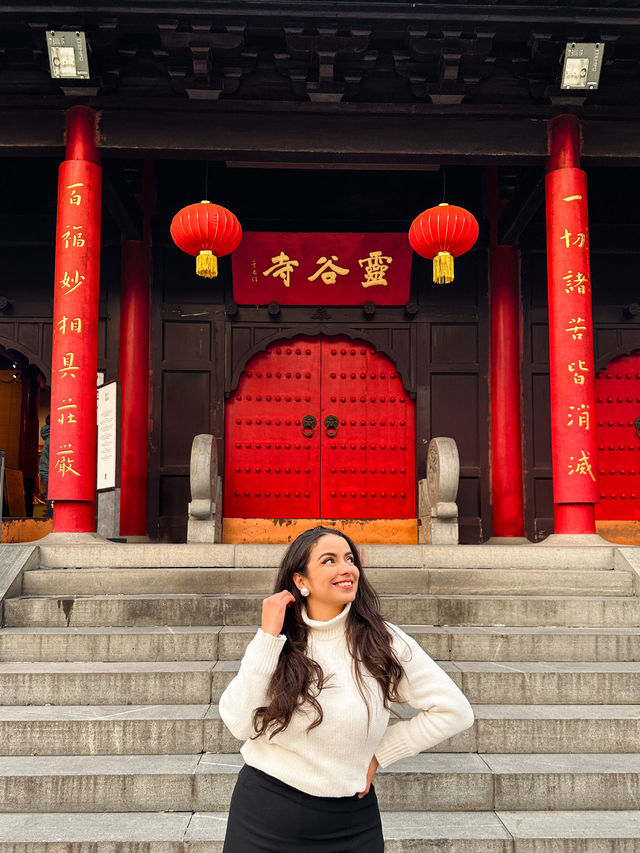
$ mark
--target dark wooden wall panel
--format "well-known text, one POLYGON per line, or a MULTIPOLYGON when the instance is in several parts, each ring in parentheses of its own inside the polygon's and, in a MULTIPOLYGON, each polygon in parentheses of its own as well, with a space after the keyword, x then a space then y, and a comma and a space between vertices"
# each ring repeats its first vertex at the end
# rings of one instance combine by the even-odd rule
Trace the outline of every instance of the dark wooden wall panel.
POLYGON ((461 468, 468 466, 479 466, 480 447, 477 423, 478 401, 478 375, 456 374, 431 374, 431 437, 445 436, 454 438, 457 442, 461 468))
POLYGON ((535 402, 533 417, 531 442, 533 455, 533 468, 545 470, 551 468, 551 433, 550 410, 550 381, 548 373, 536 373, 531 375, 531 397, 535 402))
POLYGON ((549 341, 548 326, 546 322, 544 323, 536 323, 531 326, 531 344, 530 348, 531 356, 531 362, 536 365, 549 365, 549 341))
POLYGON ((190 498, 190 485, 189 476, 162 475, 160 482, 160 490, 159 513, 162 518, 175 518, 185 514, 190 498))
POLYGON ((211 361, 211 324, 194 322, 174 322, 168 321, 164 323, 163 361, 187 361, 191 360, 198 361, 211 361))
POLYGON ((211 379, 210 372, 180 371, 165 371, 163 377, 161 464, 165 469, 176 466, 182 469, 190 464, 191 445, 195 434, 208 432, 210 421, 210 389, 211 379))
POLYGON ((448 364, 478 363, 478 331, 477 324, 446 324, 434 323, 431 327, 431 361, 435 363, 448 364))
POLYGON ((459 485, 457 501, 458 499, 459 510, 463 525, 468 525, 467 519, 481 518, 481 484, 478 477, 469 477, 461 476, 459 485))
MULTIPOLYGON (((636 328, 628 328, 620 330, 620 349, 625 353, 630 353, 640 348, 640 324, 636 323, 636 328)), ((640 287, 639 289, 638 297, 640 298, 640 287)))
MULTIPOLYGON (((429 438, 444 436, 453 438, 457 443, 460 460, 460 482, 458 495, 461 541, 481 541, 482 531, 488 528, 488 519, 483 519, 481 496, 481 474, 486 468, 486 460, 488 448, 487 435, 481 433, 481 416, 478 371, 471 373, 431 373, 430 400, 431 409, 429 438)), ((483 487, 488 491, 486 482, 483 487)))

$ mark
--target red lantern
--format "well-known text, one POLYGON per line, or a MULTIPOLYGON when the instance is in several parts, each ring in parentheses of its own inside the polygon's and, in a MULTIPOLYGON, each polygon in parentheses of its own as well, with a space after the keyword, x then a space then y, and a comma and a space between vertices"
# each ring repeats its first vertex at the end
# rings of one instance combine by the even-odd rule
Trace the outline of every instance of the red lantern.
POLYGON ((170 229, 171 236, 178 248, 187 253, 196 256, 196 273, 202 277, 212 278, 217 276, 217 258, 233 251, 241 243, 242 233, 240 223, 234 214, 225 208, 205 200, 196 204, 189 205, 179 211, 173 218, 170 229))
POLYGON ((479 232, 478 223, 473 215, 461 207, 442 203, 421 213, 412 223, 409 232, 409 241, 412 247, 419 255, 433 260, 433 279, 435 283, 450 283, 454 278, 454 269, 453 258, 469 251, 476 242, 479 232))

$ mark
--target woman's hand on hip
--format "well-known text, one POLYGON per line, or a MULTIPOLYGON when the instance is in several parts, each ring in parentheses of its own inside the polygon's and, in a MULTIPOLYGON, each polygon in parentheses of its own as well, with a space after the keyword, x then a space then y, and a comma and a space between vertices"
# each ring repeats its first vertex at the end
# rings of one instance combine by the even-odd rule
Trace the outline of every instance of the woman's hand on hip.
POLYGON ((366 787, 363 791, 358 794, 358 798, 362 798, 369 793, 370 787, 374 777, 379 765, 377 758, 374 755, 370 763, 367 773, 366 782, 367 782, 366 787))
POLYGON ((285 616, 286 608, 295 601, 294 595, 290 592, 285 590, 275 594, 265 599, 262 606, 262 621, 261 628, 264 633, 277 636, 281 633, 285 616))

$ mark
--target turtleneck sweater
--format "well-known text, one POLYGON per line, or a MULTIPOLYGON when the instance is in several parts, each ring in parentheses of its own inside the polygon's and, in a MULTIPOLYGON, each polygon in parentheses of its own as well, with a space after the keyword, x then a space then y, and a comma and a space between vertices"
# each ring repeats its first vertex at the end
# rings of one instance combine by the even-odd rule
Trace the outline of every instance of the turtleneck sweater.
POLYGON ((471 726, 475 718, 469 702, 452 680, 413 639, 393 624, 387 623, 394 650, 404 670, 399 686, 400 699, 420 711, 416 716, 388 726, 390 712, 385 709, 381 690, 376 680, 364 669, 363 676, 368 691, 369 719, 365 702, 358 689, 345 633, 346 621, 351 605, 347 604, 339 616, 327 621, 311 620, 303 607, 302 616, 308 628, 307 654, 321 666, 326 680, 318 698, 323 711, 322 723, 308 731, 317 714, 309 705, 294 711, 290 724, 284 731, 270 737, 263 733, 256 737, 252 716, 255 709, 268 704, 268 686, 286 641, 285 635, 273 636, 259 630, 248 646, 237 674, 220 697, 219 709, 222 719, 235 737, 245 741, 241 753, 246 763, 299 790, 315 796, 332 797, 352 796, 366 789, 367 772, 374 753, 382 768, 401 758, 412 756, 441 742, 471 726))

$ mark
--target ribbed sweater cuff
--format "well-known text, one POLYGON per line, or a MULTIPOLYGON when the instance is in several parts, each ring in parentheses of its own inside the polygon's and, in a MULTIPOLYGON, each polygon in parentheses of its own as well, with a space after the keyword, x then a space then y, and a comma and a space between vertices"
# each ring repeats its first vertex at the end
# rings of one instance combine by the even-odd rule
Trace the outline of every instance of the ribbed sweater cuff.
POLYGON ((402 722, 388 727, 374 754, 382 768, 384 768, 396 761, 400 759, 412 756, 416 753, 407 742, 402 731, 402 722))
POLYGON ((259 628, 256 634, 249 644, 245 653, 243 660, 243 665, 248 667, 252 670, 259 673, 270 675, 274 672, 281 652, 286 640, 286 636, 282 634, 277 636, 267 634, 259 628))

